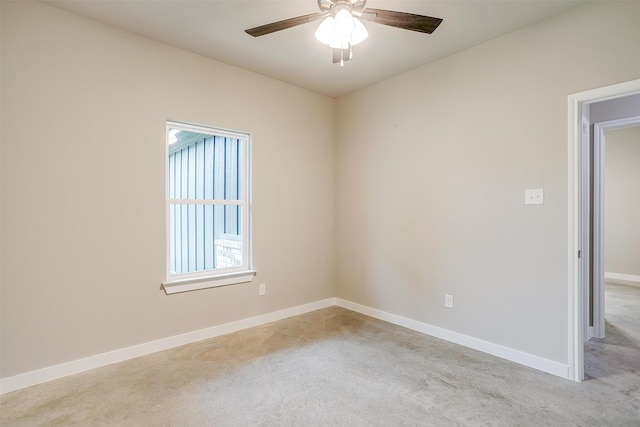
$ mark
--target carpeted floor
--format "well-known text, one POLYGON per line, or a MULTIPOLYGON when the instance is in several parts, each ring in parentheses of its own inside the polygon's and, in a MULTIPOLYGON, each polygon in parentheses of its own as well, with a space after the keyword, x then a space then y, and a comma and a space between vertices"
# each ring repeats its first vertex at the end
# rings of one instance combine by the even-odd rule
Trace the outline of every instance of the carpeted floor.
POLYGON ((9 426, 320 426, 640 426, 640 341, 627 332, 628 326, 640 331, 640 288, 616 285, 607 290, 608 302, 618 297, 636 316, 637 323, 617 324, 615 318, 608 319, 606 340, 587 344, 585 356, 588 381, 576 383, 336 307, 322 310, 106 367, 6 394, 0 398, 0 425, 9 426))

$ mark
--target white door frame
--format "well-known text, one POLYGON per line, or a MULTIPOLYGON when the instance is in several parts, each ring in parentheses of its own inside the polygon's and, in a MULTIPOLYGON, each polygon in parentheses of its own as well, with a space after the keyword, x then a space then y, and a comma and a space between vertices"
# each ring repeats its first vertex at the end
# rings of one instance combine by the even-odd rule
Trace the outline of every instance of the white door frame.
POLYGON ((590 120, 585 117, 584 112, 581 112, 582 119, 580 140, 582 149, 580 155, 580 165, 581 169, 580 176, 581 185, 586 185, 585 191, 580 191, 581 196, 581 203, 580 208, 582 212, 583 236, 583 242, 580 257, 582 262, 580 273, 580 282, 584 284, 584 294, 582 300, 582 307, 585 318, 583 332, 584 336, 582 340, 586 341, 592 338, 594 332, 593 328, 589 326, 588 318, 590 310, 590 293, 588 290, 590 274, 591 245, 589 245, 589 228, 591 211, 590 207, 591 201, 591 192, 588 190, 590 185, 589 181, 591 172, 591 154, 588 145, 590 138, 590 120))
POLYGON ((593 336, 600 338, 605 338, 605 315, 604 256, 604 220, 605 216, 604 203, 605 169, 605 152, 606 148, 605 137, 605 131, 625 128, 635 126, 640 126, 640 116, 626 118, 594 123, 594 184, 593 192, 594 196, 593 235, 593 289, 594 300, 593 305, 593 336))
POLYGON ((583 203, 588 194, 588 165, 585 165, 585 150, 588 150, 588 141, 583 141, 582 134, 582 106, 588 104, 640 93, 640 79, 569 95, 568 100, 568 377, 575 381, 582 381, 584 377, 584 346, 583 342, 588 322, 588 313, 585 309, 585 298, 588 298, 588 274, 585 275, 586 263, 582 253, 588 245, 589 237, 588 209, 583 209, 583 203))

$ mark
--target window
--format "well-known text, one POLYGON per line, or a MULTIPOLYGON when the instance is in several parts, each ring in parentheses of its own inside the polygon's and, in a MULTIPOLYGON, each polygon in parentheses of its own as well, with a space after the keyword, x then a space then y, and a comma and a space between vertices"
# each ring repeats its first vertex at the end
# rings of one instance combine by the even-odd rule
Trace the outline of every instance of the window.
POLYGON ((167 189, 166 193, 167 225, 167 276, 163 286, 167 294, 251 281, 254 273, 251 267, 250 228, 250 135, 197 125, 168 121, 167 126, 167 189))

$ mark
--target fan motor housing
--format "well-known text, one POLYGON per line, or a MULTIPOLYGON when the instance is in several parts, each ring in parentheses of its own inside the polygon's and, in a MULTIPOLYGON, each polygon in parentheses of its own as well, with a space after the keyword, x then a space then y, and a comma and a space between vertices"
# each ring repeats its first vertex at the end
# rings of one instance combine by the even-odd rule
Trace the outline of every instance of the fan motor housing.
POLYGON ((344 8, 351 12, 351 11, 360 12, 364 9, 367 0, 318 0, 318 5, 320 9, 321 13, 325 14, 330 13, 331 9, 337 6, 344 8))

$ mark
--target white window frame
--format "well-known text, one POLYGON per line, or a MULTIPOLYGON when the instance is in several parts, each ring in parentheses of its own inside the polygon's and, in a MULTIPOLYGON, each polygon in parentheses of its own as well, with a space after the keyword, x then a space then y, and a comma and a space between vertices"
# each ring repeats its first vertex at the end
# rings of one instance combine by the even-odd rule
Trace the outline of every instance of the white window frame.
POLYGON ((165 279, 162 283, 162 288, 166 294, 170 294, 242 283, 251 282, 256 272, 252 267, 251 232, 251 135, 247 133, 227 130, 205 125, 196 124, 172 120, 167 120, 165 134, 167 139, 165 143, 165 213, 166 223, 165 227, 166 237, 165 245, 166 251, 166 268, 165 279), (169 128, 176 128, 187 131, 211 135, 235 138, 241 141, 241 198, 237 200, 195 199, 169 199, 169 143, 168 136, 169 128), (187 273, 171 273, 171 265, 170 208, 171 204, 191 204, 234 205, 241 206, 242 266, 238 268, 226 268, 187 273))

